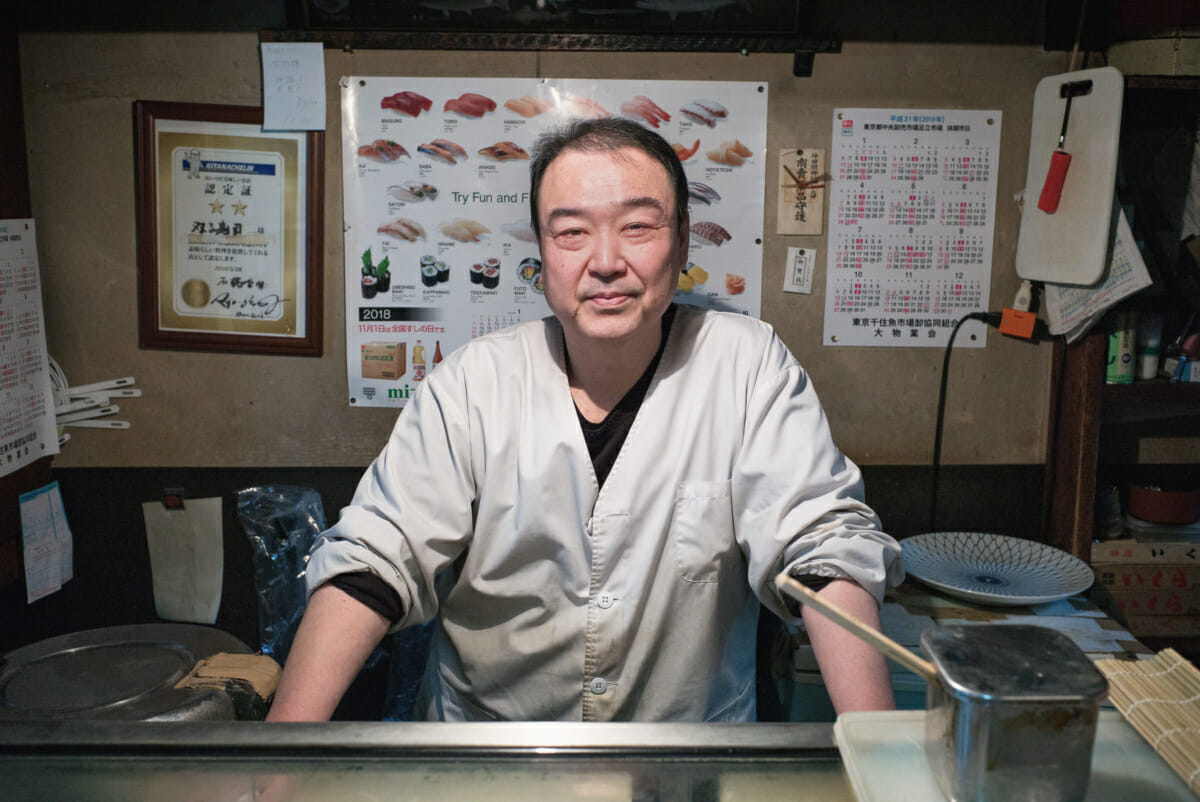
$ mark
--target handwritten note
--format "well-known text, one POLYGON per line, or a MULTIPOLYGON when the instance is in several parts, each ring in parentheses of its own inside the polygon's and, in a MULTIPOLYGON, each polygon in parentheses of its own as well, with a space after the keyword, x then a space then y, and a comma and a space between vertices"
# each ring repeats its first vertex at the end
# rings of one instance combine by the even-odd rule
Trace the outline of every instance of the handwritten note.
POLYGON ((264 109, 264 130, 325 130, 326 102, 323 45, 319 43, 262 43, 262 58, 264 109))
POLYGON ((73 577, 73 541, 64 510, 58 483, 54 482, 44 487, 19 495, 27 595, 27 602, 31 603, 61 589, 62 585, 73 577))

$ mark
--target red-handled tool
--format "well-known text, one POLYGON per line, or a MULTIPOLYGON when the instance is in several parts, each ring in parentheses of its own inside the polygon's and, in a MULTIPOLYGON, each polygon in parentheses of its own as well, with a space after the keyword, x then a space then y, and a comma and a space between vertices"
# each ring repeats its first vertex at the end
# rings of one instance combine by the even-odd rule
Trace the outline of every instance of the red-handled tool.
POLYGON ((1061 131, 1056 150, 1052 154, 1047 176, 1038 201, 1038 208, 1047 213, 1054 213, 1059 205, 1067 173, 1071 160, 1071 155, 1065 149, 1065 141, 1073 96, 1080 94, 1085 94, 1090 87, 1090 81, 1066 83, 1062 89, 1066 100, 1061 131))

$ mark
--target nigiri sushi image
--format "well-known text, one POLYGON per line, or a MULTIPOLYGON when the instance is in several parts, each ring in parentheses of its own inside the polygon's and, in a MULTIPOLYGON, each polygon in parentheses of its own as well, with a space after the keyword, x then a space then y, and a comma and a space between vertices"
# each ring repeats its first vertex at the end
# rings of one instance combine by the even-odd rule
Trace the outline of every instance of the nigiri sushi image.
POLYGON ((528 219, 503 224, 501 228, 502 233, 516 240, 527 242, 534 242, 535 238, 531 223, 528 219))
POLYGON ((732 236, 725 228, 714 222, 705 221, 695 223, 691 226, 690 230, 692 234, 697 240, 703 244, 709 244, 719 246, 725 242, 731 240, 732 236))
POLYGON ((553 103, 548 99, 532 95, 525 95, 519 98, 512 98, 504 102, 504 107, 525 118, 530 118, 542 114, 554 108, 553 103))
POLYGON ((601 119, 611 117, 611 113, 595 101, 580 96, 564 95, 559 104, 559 109, 568 115, 601 119))
POLYGON ((706 156, 712 161, 722 165, 738 166, 753 155, 752 151, 739 141, 735 140, 721 143, 717 148, 707 151, 706 156))
POLYGON ((377 233, 388 235, 409 242, 414 242, 425 237, 425 230, 418 222, 405 218, 400 219, 380 225, 377 229, 377 233))
POLYGON ((530 157, 527 151, 510 141, 502 141, 490 146, 483 148, 478 151, 479 154, 497 161, 504 161, 520 159, 528 160, 530 157))
POLYGON ((672 148, 681 162, 685 161, 695 154, 699 149, 700 145, 700 141, 698 138, 690 148, 678 143, 671 143, 672 148))
POLYGON ((358 156, 384 162, 391 162, 403 157, 410 157, 409 152, 401 145, 391 140, 377 139, 368 145, 359 146, 356 152, 358 156))
POLYGON ((643 95, 637 95, 632 100, 621 103, 620 109, 624 114, 641 118, 654 128, 658 128, 662 122, 669 122, 671 118, 669 114, 649 98, 643 95))
POLYGON ((438 192, 437 187, 417 180, 409 180, 397 185, 388 186, 387 192, 394 199, 407 202, 415 202, 436 199, 438 192))
POLYGON ((497 105, 492 99, 480 94, 467 92, 455 98, 447 100, 444 106, 444 112, 455 112, 464 116, 475 118, 479 118, 487 113, 495 110, 497 105))
POLYGON ((483 235, 491 233, 490 229, 481 223, 470 219, 456 218, 455 219, 441 224, 440 229, 445 236, 460 242, 478 242, 483 235))
POLYGON ((745 280, 742 276, 727 273, 725 283, 727 291, 729 295, 737 295, 743 293, 745 289, 745 280))
POLYGON ((703 107, 695 103, 690 103, 680 107, 680 112, 685 119, 711 127, 715 127, 718 118, 703 107))
POLYGON ((409 91, 403 91, 381 99, 381 109, 392 109, 416 118, 423 111, 429 111, 432 107, 432 100, 417 93, 409 91))
POLYGON ((718 202, 722 198, 716 190, 706 184, 699 182, 689 182, 688 188, 689 199, 708 205, 718 202))
POLYGON ((458 160, 466 160, 468 156, 467 152, 459 145, 446 139, 436 139, 429 143, 424 143, 418 146, 417 150, 433 157, 438 160, 452 165, 457 164, 458 160))

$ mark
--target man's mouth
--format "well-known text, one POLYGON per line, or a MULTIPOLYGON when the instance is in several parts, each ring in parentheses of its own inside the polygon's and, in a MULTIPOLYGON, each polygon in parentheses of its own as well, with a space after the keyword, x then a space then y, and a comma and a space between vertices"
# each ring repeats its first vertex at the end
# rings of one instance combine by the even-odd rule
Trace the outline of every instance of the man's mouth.
POLYGON ((613 307, 618 306, 632 298, 632 294, 622 293, 605 293, 591 296, 586 299, 591 303, 600 307, 613 307))

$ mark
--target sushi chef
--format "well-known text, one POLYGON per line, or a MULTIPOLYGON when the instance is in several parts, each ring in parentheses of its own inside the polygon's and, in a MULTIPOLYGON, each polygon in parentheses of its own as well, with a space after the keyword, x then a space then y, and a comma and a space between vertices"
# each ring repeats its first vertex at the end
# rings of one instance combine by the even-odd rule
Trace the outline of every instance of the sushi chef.
POLYGON ((670 145, 633 121, 585 120, 543 138, 531 168, 532 219, 540 247, 546 299, 554 316, 478 337, 445 359, 412 398, 337 523, 319 536, 307 566, 310 600, 284 668, 269 720, 328 719, 368 654, 388 631, 438 619, 417 714, 432 720, 598 720, 751 721, 755 718, 755 642, 760 606, 807 629, 825 682, 837 711, 893 707, 889 674, 881 655, 819 614, 789 606, 776 591, 773 577, 786 570, 874 627, 885 588, 903 579, 899 548, 864 501, 860 471, 834 444, 810 379, 769 325, 744 316, 672 304, 677 279, 688 258, 687 179, 670 145))

